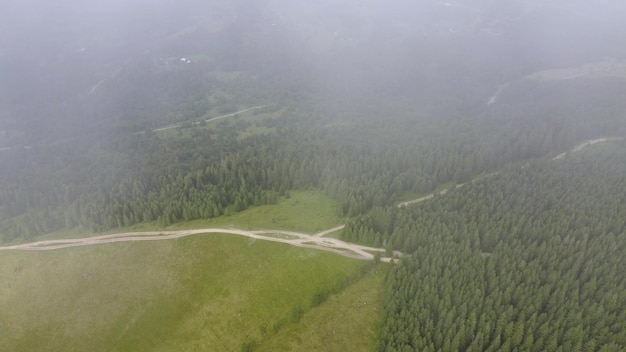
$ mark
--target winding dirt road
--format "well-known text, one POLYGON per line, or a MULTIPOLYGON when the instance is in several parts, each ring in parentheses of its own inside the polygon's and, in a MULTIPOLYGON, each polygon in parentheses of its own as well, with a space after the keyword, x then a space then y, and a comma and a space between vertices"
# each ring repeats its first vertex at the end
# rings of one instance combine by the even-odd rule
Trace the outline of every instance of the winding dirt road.
MULTIPOLYGON (((238 114, 253 110, 264 108, 267 106, 265 105, 259 105, 261 106, 256 106, 248 108, 231 113, 204 120, 204 122, 210 122, 214 121, 228 117, 234 116, 238 114)), ((170 125, 161 128, 153 129, 152 132, 156 132, 168 130, 177 128, 181 127, 184 123, 178 123, 170 125)), ((192 125, 196 125, 200 124, 200 122, 193 122, 192 125)))
MULTIPOLYGON (((23 251, 39 251, 54 250, 74 247, 121 242, 149 241, 175 239, 193 235, 218 233, 238 235, 260 240, 283 243, 299 247, 328 251, 355 259, 370 260, 374 259, 374 253, 380 253, 382 262, 394 262, 394 258, 384 256, 386 249, 365 246, 343 241, 335 238, 323 237, 329 234, 344 229, 345 225, 341 225, 312 235, 298 232, 279 230, 260 230, 250 231, 233 228, 210 228, 174 231, 131 232, 96 236, 83 238, 40 241, 29 243, 5 246, 0 246, 0 251, 18 250, 23 251)), ((422 202, 432 198, 436 195, 444 195, 451 188, 448 188, 422 197, 397 204, 398 208, 422 202)), ((569 152, 576 152, 590 145, 613 140, 621 140, 621 137, 605 137, 586 141, 574 148, 569 152)), ((498 171, 475 178, 468 182, 473 182, 483 178, 498 174, 498 171)), ((402 252, 394 251, 394 257, 403 256, 402 252)), ((566 152, 552 159, 557 160, 563 157, 566 152)), ((452 187, 460 188, 465 184, 458 184, 452 187)))
POLYGON ((571 150, 567 152, 562 153, 553 158, 552 160, 556 160, 564 158, 568 153, 574 153, 579 151, 589 146, 600 143, 619 140, 623 140, 623 137, 603 137, 601 138, 600 138, 588 140, 576 146, 571 150))
MULTIPOLYGON (((579 151, 589 146, 600 143, 612 141, 623 140, 625 137, 603 137, 595 139, 587 140, 581 143, 573 148, 569 151, 559 154, 551 160, 556 160, 561 159, 569 153, 574 153, 579 151)), ((414 204, 419 203, 426 200, 431 199, 436 195, 444 195, 453 187, 459 188, 466 184, 462 183, 442 190, 437 192, 432 193, 419 198, 399 203, 397 206, 399 208, 414 204)), ((474 182, 487 177, 498 174, 500 172, 496 171, 488 174, 477 177, 467 182, 474 182)))
MULTIPOLYGON (((374 259, 374 253, 381 253, 381 261, 392 262, 393 258, 383 257, 385 249, 365 246, 342 241, 338 239, 322 237, 328 234, 343 229, 344 225, 343 225, 312 235, 297 232, 278 230, 265 230, 249 231, 232 228, 211 228, 175 231, 131 232, 72 239, 50 240, 0 247, 0 251, 16 250, 23 251, 40 251, 55 250, 83 246, 121 242, 150 241, 175 239, 193 235, 220 233, 238 235, 255 239, 289 244, 294 246, 327 251, 336 253, 350 258, 366 260, 374 259)), ((396 251, 395 255, 402 255, 396 251)))

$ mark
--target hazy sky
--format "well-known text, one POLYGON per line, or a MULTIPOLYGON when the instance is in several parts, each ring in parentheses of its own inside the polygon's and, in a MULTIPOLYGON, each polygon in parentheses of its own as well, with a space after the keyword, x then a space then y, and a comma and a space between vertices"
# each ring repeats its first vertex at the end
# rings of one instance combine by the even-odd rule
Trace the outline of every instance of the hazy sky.
POLYGON ((277 0, 186 1, 120 0, 97 2, 78 0, 5 0, 0 5, 0 127, 7 131, 24 119, 49 120, 70 115, 95 114, 107 107, 129 104, 118 99, 137 93, 139 88, 132 85, 130 72, 145 81, 163 72, 151 62, 171 58, 194 57, 203 59, 204 70, 242 71, 270 76, 298 77, 319 89, 353 95, 357 100, 368 87, 404 94, 423 93, 426 86, 446 85, 452 89, 470 84, 487 92, 503 84, 542 69, 573 66, 607 58, 626 59, 626 2, 618 0, 589 1, 537 0, 498 1, 494 0, 421 1, 333 0, 305 1, 277 0), (94 91, 101 95, 93 102, 94 91))

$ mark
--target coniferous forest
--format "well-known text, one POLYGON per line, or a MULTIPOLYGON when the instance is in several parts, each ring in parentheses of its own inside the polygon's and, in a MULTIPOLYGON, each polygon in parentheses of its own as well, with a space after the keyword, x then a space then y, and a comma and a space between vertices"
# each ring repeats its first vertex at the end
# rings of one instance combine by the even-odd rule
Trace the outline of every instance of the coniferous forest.
POLYGON ((0 21, 15 27, 0 34, 0 94, 0 245, 32 241, 52 232, 73 230, 88 234, 145 224, 161 228, 182 222, 228 216, 260 205, 275 204, 297 189, 323 193, 337 204, 337 216, 346 221, 341 240, 383 248, 399 257, 385 280, 377 351, 625 351, 626 345, 626 52, 622 2, 606 0, 594 8, 581 1, 513 1, 502 4, 484 0, 453 2, 400 1, 391 5, 370 1, 296 3, 282 0, 185 1, 177 7, 160 0, 157 5, 136 4, 143 11, 83 7, 71 2, 45 8, 55 19, 31 13, 25 4, 0 5, 0 21), (20 42, 10 32, 26 31, 33 36, 20 42), (397 204, 433 194, 432 198, 401 207, 397 204), (43 30, 30 32, 35 17, 43 30), (104 19, 115 19, 115 32, 104 19), (576 148, 590 139, 599 142, 576 148))
POLYGON ((626 337, 623 324, 626 318, 626 277, 624 273, 626 194, 622 187, 626 173, 626 145, 622 143, 594 147, 559 160, 547 159, 509 167, 499 173, 481 178, 418 205, 376 211, 355 220, 344 234, 346 239, 373 232, 394 248, 410 253, 390 274, 385 299, 385 327, 379 345, 380 351, 435 351, 439 350, 504 351, 514 350, 533 351, 621 351, 626 345, 626 337))

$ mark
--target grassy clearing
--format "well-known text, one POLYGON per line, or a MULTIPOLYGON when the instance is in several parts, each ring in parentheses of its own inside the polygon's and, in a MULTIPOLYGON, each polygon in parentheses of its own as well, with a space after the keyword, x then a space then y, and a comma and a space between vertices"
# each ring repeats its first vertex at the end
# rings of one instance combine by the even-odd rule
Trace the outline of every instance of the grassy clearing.
POLYGON ((211 227, 219 227, 230 226, 248 230, 261 229, 269 229, 290 230, 308 233, 316 233, 344 223, 344 219, 337 217, 337 205, 335 201, 318 191, 290 191, 290 198, 281 198, 277 204, 253 207, 233 215, 174 224, 167 228, 172 230, 211 227))
POLYGON ((226 101, 230 100, 228 93, 217 92, 208 98, 217 106, 222 106, 222 108, 214 108, 208 111, 202 116, 192 120, 183 121, 159 127, 167 129, 156 131, 157 135, 163 138, 189 138, 194 130, 199 129, 217 131, 221 128, 228 126, 234 126, 239 127, 239 139, 250 135, 273 133, 277 129, 261 126, 262 122, 267 119, 280 117, 284 111, 266 111, 249 106, 230 106, 224 108, 219 101, 222 100, 226 101))
POLYGON ((247 128, 239 134, 237 138, 240 140, 256 135, 266 135, 273 134, 277 132, 277 128, 273 127, 272 128, 263 126, 254 125, 247 128))
MULTIPOLYGON (((95 234, 85 230, 76 229, 62 230, 39 237, 35 240, 65 239, 86 237, 94 235, 141 231, 176 230, 216 227, 234 227, 248 230, 271 229, 280 230, 289 230, 308 233, 316 233, 345 223, 345 219, 337 217, 337 203, 332 199, 319 191, 291 191, 289 198, 281 197, 277 204, 253 207, 232 215, 208 219, 202 219, 185 222, 176 223, 164 229, 155 222, 141 223, 126 227, 95 234)), ((339 231, 327 237, 338 237, 339 231)))
MULTIPOLYGON (((277 341, 293 335, 293 342, 304 336, 313 343, 316 335, 321 344, 325 336, 321 332, 346 328, 335 324, 331 315, 340 305, 356 299, 343 296, 359 294, 372 297, 376 295, 362 293, 371 285, 379 285, 380 280, 373 274, 358 282, 359 290, 351 287, 311 310, 312 301, 317 293, 331 291, 341 282, 359 272, 368 262, 353 260, 329 253, 227 235, 212 234, 167 241, 102 245, 45 252, 4 252, 0 258, 0 351, 172 351, 189 350, 238 351, 246 341, 277 341), (290 333, 293 324, 299 327, 290 333), (337 308, 331 308, 336 300, 337 308)), ((354 314, 356 324, 370 315, 348 305, 343 313, 354 314)), ((346 331, 345 342, 354 338, 346 331)), ((374 306, 373 298, 368 298, 364 301, 374 306)))
POLYGON ((285 110, 281 110, 270 112, 265 112, 261 110, 257 110, 248 115, 245 119, 246 122, 250 122, 250 125, 244 129, 240 131, 237 137, 240 141, 241 140, 251 136, 258 135, 264 135, 276 133, 278 127, 272 127, 264 126, 263 124, 265 120, 276 118, 283 116, 285 110))
POLYGON ((384 280, 389 265, 379 265, 360 280, 343 291, 328 298, 325 302, 315 309, 305 314, 299 322, 291 325, 260 345, 255 351, 369 351, 374 350, 378 333, 377 326, 382 308, 381 304, 384 280))

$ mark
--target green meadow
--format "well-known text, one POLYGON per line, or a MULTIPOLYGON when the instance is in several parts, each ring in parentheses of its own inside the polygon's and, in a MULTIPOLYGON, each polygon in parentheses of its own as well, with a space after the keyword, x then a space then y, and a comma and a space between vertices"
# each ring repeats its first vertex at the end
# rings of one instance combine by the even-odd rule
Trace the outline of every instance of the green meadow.
POLYGON ((164 228, 159 226, 156 222, 145 222, 96 234, 79 229, 62 230, 39 237, 35 240, 64 239, 86 237, 94 235, 139 231, 178 230, 217 227, 221 228, 232 227, 248 230, 271 229, 296 231, 312 234, 326 230, 345 223, 347 220, 337 216, 337 202, 320 191, 307 190, 305 191, 290 191, 288 197, 280 197, 277 204, 257 206, 252 207, 237 213, 227 216, 176 223, 164 228))
MULTIPOLYGON (((385 266, 343 257, 335 254, 224 234, 205 234, 173 240, 134 243, 128 242, 37 252, 0 252, 0 351, 212 351, 371 350, 375 344, 385 266)), ((166 230, 211 227, 235 227, 245 229, 280 229, 314 233, 342 224, 345 220, 337 217, 336 203, 319 191, 293 191, 276 204, 253 207, 230 216, 174 224, 166 230)), ((82 237, 92 235, 76 229, 50 234, 39 239, 82 237)), ((160 229, 156 223, 145 223, 109 232, 138 231, 160 229)))
POLYGON ((382 310, 382 287, 386 273, 390 266, 376 266, 361 279, 341 292, 329 297, 325 303, 305 314, 300 321, 285 328, 259 347, 257 351, 371 351, 375 345, 378 334, 377 322, 382 310))
POLYGON ((372 349, 378 315, 377 304, 382 287, 382 267, 369 262, 350 259, 330 253, 222 234, 206 234, 174 240, 134 243, 128 242, 40 252, 4 252, 0 254, 0 351, 229 351, 252 350, 288 350, 297 345, 302 351, 327 345, 323 350, 345 350, 344 344, 359 341, 359 350, 372 349))
POLYGON ((277 204, 252 207, 241 212, 226 216, 186 222, 175 224, 167 229, 182 229, 230 226, 247 230, 264 229, 274 229, 289 230, 310 233, 320 232, 345 223, 345 219, 337 218, 337 204, 334 200, 319 191, 290 191, 289 196, 280 198, 277 204))

